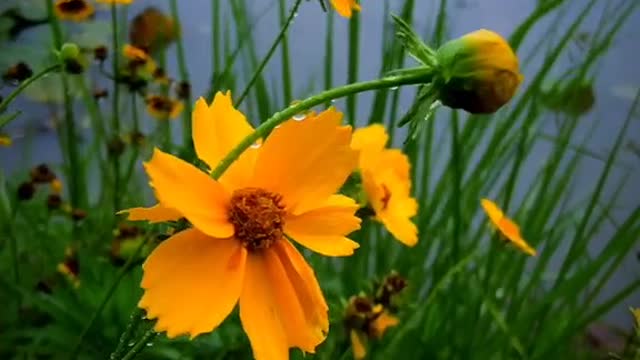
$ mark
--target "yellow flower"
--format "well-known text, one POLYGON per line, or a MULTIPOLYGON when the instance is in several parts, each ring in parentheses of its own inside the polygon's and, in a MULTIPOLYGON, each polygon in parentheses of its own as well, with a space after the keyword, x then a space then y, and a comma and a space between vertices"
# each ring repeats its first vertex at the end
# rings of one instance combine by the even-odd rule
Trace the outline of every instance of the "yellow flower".
POLYGON ((80 286, 79 271, 79 263, 77 258, 77 254, 70 248, 65 249, 65 260, 57 265, 57 271, 61 274, 65 276, 72 284, 76 288, 80 286))
POLYGON ((445 43, 436 53, 438 64, 440 71, 435 83, 440 93, 439 99, 443 104, 453 108, 460 108, 472 113, 492 113, 496 111, 513 97, 524 77, 519 72, 518 58, 505 39, 498 34, 489 30, 481 29, 445 43))
POLYGON ((346 18, 351 18, 352 14, 353 14, 353 10, 357 11, 361 11, 361 6, 354 0, 330 0, 331 4, 338 14, 346 18))
POLYGON ((182 111, 184 106, 182 102, 171 98, 158 95, 151 95, 146 98, 147 108, 147 112, 155 118, 160 120, 169 119, 173 119, 177 117, 182 111))
POLYGON ((54 178, 50 183, 50 185, 51 193, 59 195, 62 192, 63 186, 62 182, 57 178, 54 178))
POLYGON ((130 71, 136 72, 141 70, 150 78, 157 69, 158 69, 157 65, 151 56, 144 49, 133 46, 127 43, 122 49, 124 57, 129 60, 128 66, 130 71))
MULTIPOLYGON (((174 235, 160 244, 150 255, 143 266, 144 273, 141 285, 145 292, 138 305, 145 309, 149 318, 158 319, 154 329, 172 338, 182 334, 192 337, 215 330, 239 302, 241 323, 249 338, 256 359, 287 359, 290 347, 298 347, 310 354, 325 339, 329 324, 327 306, 313 271, 289 239, 323 255, 332 256, 350 256, 359 245, 345 236, 360 227, 360 221, 354 214, 358 207, 353 199, 335 194, 357 164, 357 153, 350 148, 351 128, 340 124, 342 115, 333 108, 300 121, 290 120, 271 132, 266 140, 246 150, 218 180, 185 161, 156 149, 145 167, 159 204, 151 208, 125 210, 131 218, 152 220, 186 218, 193 226, 174 235)), ((193 140, 197 156, 212 169, 223 157, 253 130, 242 113, 232 106, 230 94, 217 93, 210 107, 203 99, 197 101, 193 115, 193 140)))
POLYGON ((54 12, 57 17, 62 20, 67 20, 79 22, 86 20, 91 17, 94 13, 94 9, 92 5, 85 0, 56 0, 54 7, 54 12))
POLYGON ((12 140, 9 136, 4 134, 0 134, 0 146, 7 147, 11 146, 12 144, 12 140))
POLYGON ((389 138, 383 125, 376 124, 363 128, 358 129, 353 133, 352 146, 355 150, 360 150, 359 165, 363 185, 368 201, 375 213, 375 218, 383 224, 396 239, 408 246, 414 246, 418 240, 416 225, 411 221, 411 217, 416 215, 418 207, 416 200, 410 196, 411 183, 410 174, 410 165, 408 157, 398 149, 384 149, 389 138))
POLYGON ((630 308, 630 312, 631 310, 633 317, 634 315, 636 329, 637 328, 640 328, 640 308, 630 308))
POLYGON ((345 313, 344 320, 349 332, 353 353, 355 359, 362 359, 366 357, 366 350, 368 339, 381 339, 389 328, 396 326, 399 322, 398 318, 392 315, 380 304, 374 304, 372 300, 364 296, 352 296, 349 300, 345 313))
POLYGON ((521 236, 519 227, 512 220, 505 216, 501 209, 493 202, 487 199, 481 199, 481 205, 492 223, 506 239, 519 249, 525 253, 532 256, 536 256, 536 250, 531 247, 521 236))
POLYGON ((131 23, 129 35, 130 42, 135 46, 148 49, 152 53, 165 47, 177 38, 178 34, 178 30, 172 18, 166 15, 155 7, 148 7, 141 13, 135 16, 131 23))
POLYGON ((108 4, 120 4, 127 5, 132 3, 134 1, 132 0, 95 0, 99 3, 108 4))

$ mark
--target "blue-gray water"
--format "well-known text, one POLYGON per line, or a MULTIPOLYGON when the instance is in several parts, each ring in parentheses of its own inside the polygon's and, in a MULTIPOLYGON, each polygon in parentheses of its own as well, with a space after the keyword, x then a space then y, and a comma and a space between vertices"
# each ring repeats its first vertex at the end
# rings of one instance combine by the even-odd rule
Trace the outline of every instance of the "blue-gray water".
MULTIPOLYGON (((596 87, 596 103, 590 114, 582 118, 578 133, 573 142, 577 145, 593 124, 597 123, 595 134, 588 143, 589 149, 602 154, 608 154, 629 109, 640 80, 637 54, 640 47, 637 31, 640 27, 640 12, 635 12, 631 17, 597 68, 596 87)), ((317 1, 304 2, 291 28, 289 39, 292 57, 291 70, 294 83, 294 96, 299 98, 322 89, 325 20, 317 1)), ((530 0, 511 1, 495 0, 459 0, 450 2, 448 29, 451 38, 479 28, 489 28, 508 37, 535 7, 536 1, 530 0)), ((205 0, 179 1, 187 60, 194 96, 203 95, 208 87, 211 72, 210 47, 211 41, 210 2, 205 0)), ((33 135, 31 148, 27 141, 18 139, 12 148, 0 149, 1 169, 10 175, 42 162, 59 162, 61 158, 57 142, 50 132, 40 132, 33 135)), ((383 0, 363 0, 360 79, 373 79, 379 74, 383 20, 383 0)), ((277 3, 271 0, 248 1, 256 19, 254 34, 260 56, 266 52, 279 30, 277 3)), ((638 168, 640 157, 624 150, 618 162, 632 169, 632 177, 624 189, 613 217, 619 221, 640 203, 640 172, 638 168)), ((347 38, 348 20, 336 16, 334 46, 334 82, 338 85, 346 82, 348 45, 347 38)), ((548 50, 546 41, 540 49, 532 47, 544 36, 553 19, 552 15, 536 26, 519 51, 521 59, 535 51, 539 55, 523 69, 526 79, 532 78, 548 50)), ((48 109, 27 100, 21 100, 11 108, 23 110, 22 118, 9 127, 9 134, 22 132, 26 123, 32 128, 46 123, 48 109)), ((586 157, 579 171, 579 179, 575 185, 575 198, 580 199, 592 192, 604 162, 586 157)), ((551 148, 551 143, 538 142, 528 159, 520 180, 519 189, 527 189, 551 148)), ((639 276, 639 266, 634 254, 630 254, 621 269, 610 283, 605 291, 610 294, 639 276)), ((415 24, 421 31, 433 25, 438 1, 419 0, 414 14, 415 24)), ((608 315, 608 319, 625 327, 631 322, 627 306, 640 306, 640 294, 635 294, 608 315)), ((278 51, 265 71, 269 89, 280 89, 280 60, 278 51)), ((130 18, 151 4, 168 10, 168 2, 156 0, 136 0, 127 13, 130 18)), ((602 0, 581 30, 594 33, 606 2, 602 0)), ((358 121, 365 122, 368 118, 372 93, 359 96, 358 121)), ((591 252, 598 252, 615 231, 609 222, 598 236, 591 252)), ((4 49, 0 61, 0 67, 11 61, 25 56, 12 45, 11 50, 4 49)), ((617 167, 605 190, 605 199, 612 194, 624 171, 617 167)), ((626 140, 640 141, 640 121, 635 120, 629 129, 626 140)), ((572 1, 573 5, 562 8, 571 20, 583 5, 581 1, 572 1)), ((400 109, 406 109, 412 100, 412 90, 402 90, 400 109)), ((174 48, 170 48, 168 73, 177 76, 174 48)), ((449 158, 447 145, 433 171, 440 172, 449 158)), ((576 59, 564 58, 564 65, 577 64, 581 51, 573 44, 572 53, 576 59)), ((544 131, 553 134, 553 115, 549 112, 544 131)), ((24 43, 44 41, 26 33, 19 41, 24 43)), ((440 135, 447 126, 445 116, 436 119, 440 135)), ((49 47, 42 45, 35 51, 41 58, 49 47)), ((399 10, 400 1, 390 1, 392 9, 399 10)), ((516 193, 516 204, 526 194, 516 193)), ((109 28, 103 24, 96 26, 97 30, 109 28)), ((344 102, 338 101, 336 105, 344 110, 344 102)), ((178 135, 179 129, 176 121, 174 129, 178 135)), ((2 89, 1 94, 6 95, 7 89, 2 89)), ((109 34, 103 34, 106 42, 109 34)), ((397 146, 403 139, 397 139, 397 146)))

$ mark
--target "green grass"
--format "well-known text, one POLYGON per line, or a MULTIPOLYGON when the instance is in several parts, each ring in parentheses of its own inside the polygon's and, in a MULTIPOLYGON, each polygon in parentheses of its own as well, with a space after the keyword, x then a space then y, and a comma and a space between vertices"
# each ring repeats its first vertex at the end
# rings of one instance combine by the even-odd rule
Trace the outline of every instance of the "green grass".
MULTIPOLYGON (((331 331, 315 355, 292 351, 292 358, 351 359, 350 343, 341 318, 348 297, 371 290, 373 282, 395 269, 409 281, 399 311, 400 325, 389 330, 381 340, 369 342, 371 359, 600 359, 603 355, 585 345, 589 327, 602 321, 613 310, 635 305, 628 301, 639 293, 640 279, 632 276, 614 292, 607 289, 637 247, 640 233, 640 203, 626 201, 625 212, 617 211, 636 168, 620 160, 628 135, 637 119, 640 93, 627 105, 626 116, 606 128, 616 137, 611 148, 594 148, 594 132, 611 119, 602 115, 589 124, 584 114, 552 113, 540 98, 544 84, 560 80, 569 84, 602 76, 601 65, 640 4, 634 0, 591 1, 543 0, 509 36, 528 77, 516 97, 494 116, 475 116, 441 107, 414 140, 405 143, 406 129, 395 126, 405 115, 416 116, 401 98, 416 91, 412 86, 391 91, 388 72, 416 66, 394 36, 396 29, 390 17, 393 13, 411 24, 421 24, 415 30, 434 48, 450 39, 449 29, 457 14, 453 2, 442 0, 429 5, 438 11, 417 14, 418 0, 362 2, 363 8, 382 7, 384 27, 373 33, 362 32, 367 10, 350 19, 345 33, 337 33, 337 22, 347 22, 329 8, 325 15, 317 1, 271 1, 278 26, 266 46, 258 46, 255 28, 263 15, 252 2, 211 0, 211 86, 205 94, 190 94, 180 121, 184 137, 167 142, 152 133, 140 147, 127 145, 120 157, 106 152, 109 140, 145 126, 144 99, 122 86, 113 86, 108 104, 93 100, 94 76, 61 76, 60 88, 78 85, 81 96, 75 99, 65 90, 62 104, 55 105, 63 119, 57 131, 63 161, 49 165, 65 178, 64 202, 87 211, 87 219, 73 222, 63 210, 49 211, 46 206, 47 190, 40 188, 32 200, 19 201, 16 188, 28 178, 29 168, 0 173, 0 358, 78 358, 82 359, 109 358, 190 359, 223 359, 250 358, 251 349, 235 312, 212 334, 171 340, 150 331, 152 323, 135 307, 140 297, 141 263, 167 225, 145 225, 144 241, 115 263, 109 255, 120 208, 150 203, 146 176, 137 170, 155 145, 189 160, 193 158, 190 124, 192 100, 202 95, 210 100, 215 91, 230 89, 253 125, 263 124, 260 134, 265 134, 281 121, 310 103, 318 108, 333 105, 328 96, 346 96, 345 122, 357 126, 382 122, 390 133, 390 143, 402 144, 412 163, 413 192, 420 210, 414 221, 419 226, 420 242, 411 249, 394 240, 379 223, 364 218, 362 229, 351 236, 362 246, 349 258, 328 258, 305 252, 316 273, 330 307, 331 331), (289 108, 292 99, 300 97, 295 91, 312 80, 293 76, 294 54, 305 49, 294 46, 289 30, 297 12, 310 12, 327 19, 327 26, 314 30, 308 43, 325 48, 320 79, 314 88, 328 91, 289 108), (482 197, 492 198, 519 223, 526 239, 539 251, 534 259, 503 245, 487 225, 479 204, 482 197), (80 286, 76 288, 55 269, 70 245, 76 250, 80 268, 80 286), (380 56, 379 80, 362 78, 361 64, 373 55, 380 56), (373 91, 370 104, 354 93, 335 89, 335 83, 364 83, 348 89, 373 91), (86 114, 91 122, 91 143, 79 144, 79 120, 86 114), (575 59, 575 38, 586 30, 592 31, 590 45, 575 59), (380 38, 381 52, 375 55, 361 47, 367 37, 380 38), (582 166, 596 162, 601 165, 585 184, 582 166), (339 52, 331 46, 339 35, 347 39, 348 52, 339 52), (336 72, 337 63, 346 64, 347 74, 336 72), (36 290, 44 280, 51 291, 36 290), (96 173, 101 186, 93 184, 96 173)), ((174 51, 158 55, 159 60, 175 53, 178 72, 169 76, 187 82, 197 76, 189 68, 189 54, 179 38, 174 51)), ((20 124, 29 110, 14 105, 2 88, 5 100, 0 107, 0 126, 20 124)), ((123 45, 123 13, 114 8, 110 18, 115 27, 110 43, 123 45)), ((56 49, 69 38, 53 17, 49 34, 56 49)), ((179 23, 178 1, 170 0, 170 15, 179 23)), ((634 335, 630 330, 626 354, 636 354, 634 335)), ((49 71, 60 67, 53 56, 47 58, 49 71)), ((213 173, 218 176, 230 163, 224 161, 213 173)), ((118 60, 110 71, 117 73, 118 60)))

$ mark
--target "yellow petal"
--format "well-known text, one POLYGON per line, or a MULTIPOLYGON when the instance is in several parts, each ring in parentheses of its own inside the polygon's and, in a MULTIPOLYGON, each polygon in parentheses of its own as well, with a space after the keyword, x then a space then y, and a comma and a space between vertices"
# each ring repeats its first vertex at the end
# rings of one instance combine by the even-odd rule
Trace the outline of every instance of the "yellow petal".
POLYGON ((127 214, 127 220, 132 221, 148 221, 151 223, 175 221, 183 217, 181 213, 173 209, 165 207, 159 204, 157 204, 151 207, 139 207, 122 210, 116 214, 127 214))
POLYGON ((355 201, 345 196, 339 195, 333 195, 319 207, 301 214, 288 216, 285 221, 284 228, 285 233, 297 242, 314 251, 327 256, 343 256, 352 255, 354 251, 360 245, 345 236, 360 228, 360 219, 354 215, 358 207, 355 201))
POLYGON ((374 124, 363 128, 359 128, 354 131, 351 143, 352 148, 360 151, 359 167, 366 167, 372 161, 377 160, 378 153, 384 149, 388 140, 388 136, 385 127, 379 124, 374 124))
POLYGON ((361 7, 356 2, 356 0, 331 0, 331 4, 339 15, 346 18, 351 18, 353 10, 360 11, 361 7))
POLYGON ((501 209, 493 202, 487 199, 482 199, 481 204, 494 226, 498 229, 503 236, 509 240, 511 244, 512 244, 527 254, 534 256, 537 254, 536 250, 529 245, 522 237, 520 231, 519 226, 509 218, 505 216, 501 209))
POLYGON ((500 220, 504 217, 504 215, 501 209, 492 201, 488 199, 482 199, 481 204, 484 210, 490 219, 494 224, 498 224, 500 220))
POLYGON ((150 255, 143 266, 144 272, 141 285, 145 292, 138 305, 145 309, 149 318, 157 318, 155 329, 159 331, 166 331, 169 338, 188 333, 192 338, 199 334, 212 331, 223 321, 232 310, 237 302, 242 289, 247 252, 239 241, 232 238, 224 239, 212 238, 193 228, 178 233, 160 244, 150 255))
POLYGON ((249 338, 255 360, 273 360, 288 359, 289 354, 287 336, 281 322, 278 312, 278 308, 266 269, 267 269, 266 260, 261 254, 248 254, 243 290, 240 296, 240 317, 243 327, 249 338))
POLYGON ((384 311, 371 323, 370 328, 372 332, 373 337, 380 339, 384 334, 387 329, 391 327, 396 326, 399 322, 398 318, 384 311))
POLYGON ((146 170, 151 180, 151 185, 155 188, 156 197, 163 206, 174 209, 179 212, 197 228, 208 235, 221 238, 230 237, 234 233, 233 225, 227 220, 227 207, 229 200, 229 196, 220 184, 192 165, 174 156, 156 149, 150 161, 144 164, 146 170))
MULTIPOLYGON (((252 133, 253 129, 242 113, 233 107, 230 91, 225 94, 217 92, 210 107, 206 103, 201 97, 196 103, 192 118, 193 126, 193 136, 194 144, 198 157, 208 164, 210 168, 214 169, 224 157, 248 135, 252 133)), ((247 182, 251 177, 257 154, 257 149, 248 148, 227 170, 219 180, 231 190, 247 186, 247 182)))
POLYGON ((358 153, 350 148, 351 128, 338 126, 343 115, 332 108, 317 115, 311 115, 302 121, 289 120, 273 131, 262 147, 256 165, 253 183, 257 186, 281 194, 289 212, 299 214, 316 207, 339 189, 356 165, 358 153))
POLYGON ((316 308, 316 303, 312 297, 313 293, 304 281, 315 281, 315 279, 304 279, 287 260, 286 253, 282 251, 278 252, 270 249, 264 253, 266 268, 280 320, 286 336, 289 347, 297 347, 308 353, 314 353, 317 345, 324 341, 328 327, 328 321, 326 309, 323 318, 318 317, 318 312, 316 308), (287 266, 285 270, 283 261, 287 261, 287 266))
POLYGON ((363 334, 356 330, 350 330, 350 337, 352 345, 352 349, 355 360, 364 359, 366 356, 366 340, 363 334))

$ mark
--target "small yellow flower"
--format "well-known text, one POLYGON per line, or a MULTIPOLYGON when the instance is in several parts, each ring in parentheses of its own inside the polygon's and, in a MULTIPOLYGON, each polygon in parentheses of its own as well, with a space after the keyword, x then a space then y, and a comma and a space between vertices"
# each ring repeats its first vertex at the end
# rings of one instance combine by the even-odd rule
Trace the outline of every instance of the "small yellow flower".
POLYGON ((116 4, 127 5, 132 3, 134 1, 132 0, 95 0, 99 3, 106 4, 116 4))
POLYGON ((481 199, 481 205, 492 223, 507 240, 519 249, 525 253, 532 256, 537 255, 536 250, 531 247, 521 236, 519 227, 512 220, 505 216, 501 209, 493 202, 487 199, 481 199))
POLYGON ((635 327, 640 329, 640 308, 630 308, 630 310, 635 320, 635 327))
MULTIPOLYGON (((328 256, 350 256, 359 245, 345 236, 360 227, 360 221, 354 214, 358 207, 354 200, 336 193, 357 164, 357 153, 350 148, 351 128, 340 125, 342 115, 333 108, 300 121, 286 121, 257 146, 247 149, 217 181, 210 174, 174 156, 156 149, 145 168, 160 205, 143 210, 139 208, 123 211, 140 220, 152 220, 185 217, 194 227, 176 233, 153 250, 143 266, 144 272, 141 285, 145 292, 138 305, 145 309, 149 318, 156 319, 155 331, 165 331, 170 338, 185 334, 192 337, 215 330, 239 302, 240 322, 249 338, 255 358, 259 360, 288 359, 289 348, 297 347, 310 354, 325 339, 329 324, 327 306, 313 271, 289 238, 310 249, 328 256)), ((217 93, 210 107, 203 98, 197 101, 192 118, 194 147, 198 157, 212 169, 245 137, 254 131, 243 114, 233 107, 230 93, 217 93)))
POLYGON ((154 7, 148 7, 141 13, 134 17, 131 23, 129 37, 131 44, 137 47, 148 49, 152 53, 165 47, 175 40, 178 35, 178 30, 176 25, 172 18, 166 15, 161 11, 154 7))
POLYGON ((173 119, 177 117, 182 111, 184 106, 183 103, 177 100, 159 95, 151 95, 146 98, 147 110, 153 117, 159 120, 169 119, 173 119))
POLYGON ((361 7, 356 0, 330 0, 331 4, 338 14, 346 18, 351 18, 354 10, 356 11, 360 11, 361 7))
POLYGON ((124 57, 129 60, 128 67, 130 71, 136 72, 143 71, 147 77, 151 77, 158 68, 156 63, 151 57, 148 52, 141 48, 136 47, 129 44, 126 44, 122 49, 124 57))
POLYGON ((399 319, 391 314, 380 304, 375 304, 372 300, 365 296, 359 296, 354 296, 350 298, 346 309, 344 319, 351 341, 353 354, 355 359, 362 359, 366 357, 368 339, 380 340, 388 329, 399 324, 399 319))
POLYGON ((4 134, 0 134, 0 146, 7 147, 11 146, 12 144, 12 140, 9 136, 4 134))
POLYGON ((51 181, 50 184, 51 193, 59 195, 62 192, 63 186, 62 182, 57 178, 51 181))
POLYGON ((65 260, 57 265, 57 271, 64 276, 72 283, 74 287, 78 288, 80 284, 79 273, 79 264, 78 260, 77 255, 70 247, 65 250, 65 260))
POLYGON ((410 196, 411 186, 409 158, 398 149, 384 149, 389 138, 383 125, 376 124, 363 128, 357 129, 354 133, 352 141, 352 148, 360 151, 359 168, 365 193, 369 204, 374 210, 376 219, 381 222, 396 239, 408 246, 413 246, 418 242, 417 227, 410 219, 417 214, 418 206, 416 200, 410 196))
POLYGON ((440 100, 443 104, 453 108, 460 108, 472 113, 492 113, 496 111, 513 97, 524 77, 519 71, 519 63, 518 58, 505 39, 498 34, 489 30, 481 29, 445 43, 441 48, 437 50, 436 56, 440 72, 435 82, 440 94, 440 100))
POLYGON ((54 12, 57 17, 62 20, 67 20, 71 21, 80 22, 84 21, 90 18, 95 12, 93 7, 90 3, 85 0, 56 0, 54 7, 54 12))

